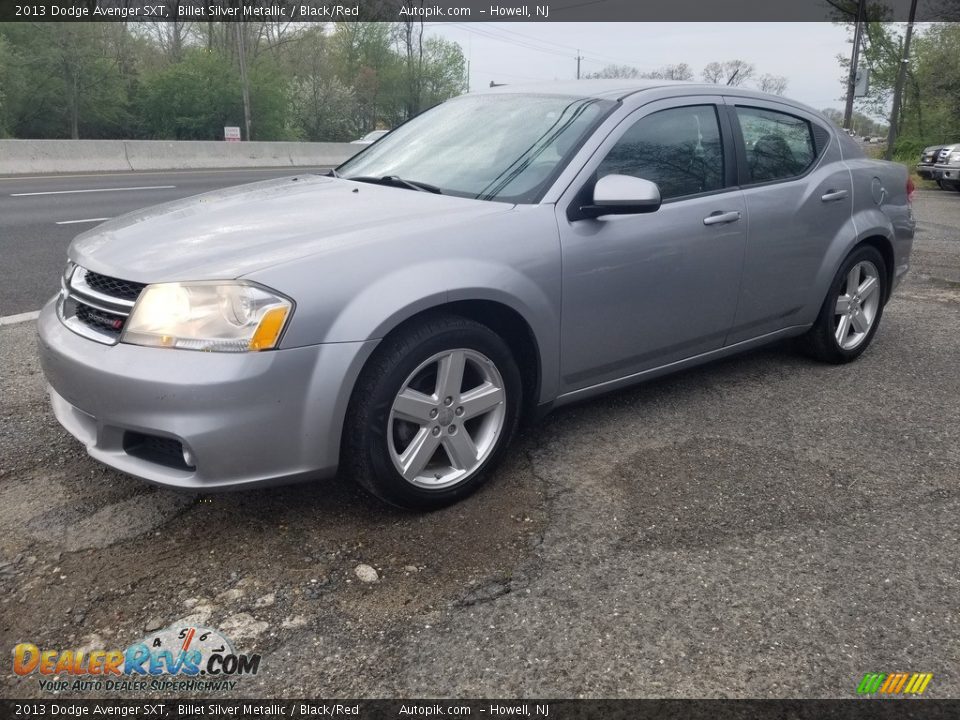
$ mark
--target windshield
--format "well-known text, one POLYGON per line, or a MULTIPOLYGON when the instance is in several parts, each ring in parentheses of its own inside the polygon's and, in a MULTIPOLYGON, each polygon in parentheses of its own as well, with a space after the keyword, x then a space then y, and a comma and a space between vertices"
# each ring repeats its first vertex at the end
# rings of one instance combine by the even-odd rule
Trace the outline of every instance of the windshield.
POLYGON ((615 104, 609 101, 562 96, 507 94, 465 96, 444 103, 416 117, 338 168, 337 175, 346 178, 382 179, 391 178, 432 186, 444 194, 517 203, 536 202, 588 134, 615 104))

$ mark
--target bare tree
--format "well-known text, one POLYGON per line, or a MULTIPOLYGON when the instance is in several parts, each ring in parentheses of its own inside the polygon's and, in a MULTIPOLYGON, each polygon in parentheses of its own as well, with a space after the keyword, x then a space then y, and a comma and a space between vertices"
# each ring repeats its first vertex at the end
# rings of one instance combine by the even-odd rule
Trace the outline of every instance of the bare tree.
POLYGON ((783 95, 786 90, 788 81, 786 77, 768 74, 764 74, 757 79, 757 88, 762 92, 777 95, 783 95))
POLYGON ((406 61, 407 103, 407 118, 412 117, 419 114, 423 91, 424 39, 424 22, 421 18, 417 20, 407 20, 400 24, 402 32, 402 46, 406 61))
POLYGON ((174 0, 167 4, 167 10, 174 19, 150 20, 146 22, 147 32, 151 33, 155 39, 167 61, 175 63, 182 59, 184 49, 194 31, 195 23, 178 19, 181 0, 174 0))
POLYGON ((689 65, 685 63, 670 65, 665 65, 653 71, 641 74, 640 77, 654 79, 660 79, 686 81, 693 80, 694 74, 689 65))
POLYGON ((590 73, 585 76, 586 79, 633 79, 641 77, 640 73, 634 66, 611 64, 606 66, 598 72, 590 73))
POLYGON ((754 75, 755 71, 753 64, 737 59, 721 62, 712 62, 707 65, 702 72, 702 77, 705 82, 730 86, 742 86, 754 75))

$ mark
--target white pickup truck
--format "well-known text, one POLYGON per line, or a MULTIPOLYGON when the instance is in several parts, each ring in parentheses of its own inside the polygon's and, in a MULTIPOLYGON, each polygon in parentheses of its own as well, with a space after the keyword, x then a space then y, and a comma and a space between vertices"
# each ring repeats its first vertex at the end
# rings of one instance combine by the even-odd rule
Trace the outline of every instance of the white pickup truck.
POLYGON ((932 170, 932 177, 942 189, 960 191, 960 144, 941 147, 932 170))

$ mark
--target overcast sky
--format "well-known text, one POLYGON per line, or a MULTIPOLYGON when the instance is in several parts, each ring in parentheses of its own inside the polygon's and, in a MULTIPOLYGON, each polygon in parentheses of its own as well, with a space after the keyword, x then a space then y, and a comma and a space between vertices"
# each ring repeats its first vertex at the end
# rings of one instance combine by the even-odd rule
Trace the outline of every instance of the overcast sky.
POLYGON ((837 61, 837 54, 850 54, 845 27, 829 23, 494 23, 429 23, 428 34, 437 34, 459 43, 470 62, 472 90, 488 85, 490 81, 513 84, 533 81, 575 78, 577 49, 584 58, 581 69, 582 74, 594 72, 611 63, 632 65, 645 72, 666 64, 688 63, 699 78, 700 72, 708 62, 740 59, 753 63, 758 74, 782 75, 788 79, 786 96, 820 109, 829 107, 842 108, 841 69, 837 61))

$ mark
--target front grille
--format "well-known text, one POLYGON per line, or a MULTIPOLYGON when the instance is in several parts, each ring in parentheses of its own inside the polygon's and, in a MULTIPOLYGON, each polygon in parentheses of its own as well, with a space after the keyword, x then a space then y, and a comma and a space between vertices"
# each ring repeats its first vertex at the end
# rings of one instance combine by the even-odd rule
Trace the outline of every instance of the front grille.
POLYGON ((131 301, 135 301, 145 286, 145 284, 122 280, 88 271, 87 270, 85 278, 86 284, 91 288, 99 292, 112 297, 131 301))
POLYGON ((61 294, 59 309, 61 319, 73 331, 90 339, 106 344, 116 344, 121 336, 125 323, 145 284, 122 280, 92 272, 80 267, 75 267, 65 280, 61 294))
POLYGON ((113 333, 122 330, 124 324, 124 320, 121 316, 99 310, 88 305, 78 301, 76 311, 76 317, 84 324, 102 331, 113 333))

